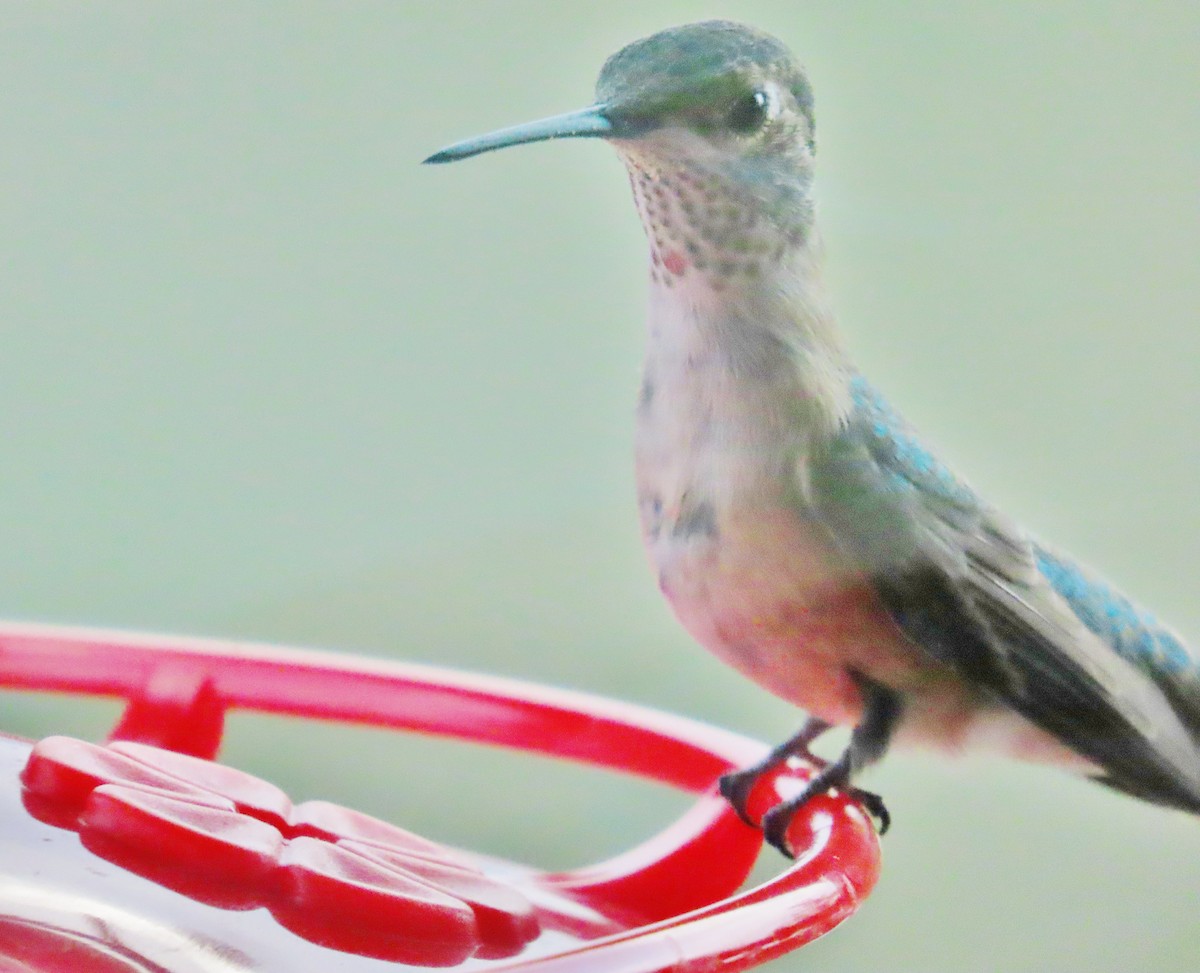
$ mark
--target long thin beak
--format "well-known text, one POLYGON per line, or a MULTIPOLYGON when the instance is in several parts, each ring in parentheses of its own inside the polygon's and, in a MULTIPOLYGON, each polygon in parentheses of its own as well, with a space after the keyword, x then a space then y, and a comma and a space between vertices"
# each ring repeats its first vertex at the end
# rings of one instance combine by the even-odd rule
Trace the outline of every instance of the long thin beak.
POLYGON ((587 108, 503 129, 455 143, 435 153, 424 160, 425 164, 437 164, 457 161, 489 151, 519 144, 562 138, 582 138, 611 136, 617 134, 617 126, 607 113, 605 105, 594 105, 587 108))

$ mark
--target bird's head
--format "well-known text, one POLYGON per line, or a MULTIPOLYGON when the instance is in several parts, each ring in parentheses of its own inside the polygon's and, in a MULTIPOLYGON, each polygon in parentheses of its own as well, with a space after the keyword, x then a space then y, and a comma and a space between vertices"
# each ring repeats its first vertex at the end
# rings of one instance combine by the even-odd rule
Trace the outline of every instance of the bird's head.
POLYGON ((802 70, 782 42, 753 28, 725 21, 710 21, 668 29, 629 44, 606 60, 596 85, 596 103, 584 109, 459 142, 431 156, 426 162, 449 162, 508 146, 556 138, 601 137, 613 144, 627 166, 651 247, 655 275, 667 281, 692 269, 719 280, 740 275, 752 276, 805 240, 812 221, 811 187, 814 147, 812 91, 802 70))

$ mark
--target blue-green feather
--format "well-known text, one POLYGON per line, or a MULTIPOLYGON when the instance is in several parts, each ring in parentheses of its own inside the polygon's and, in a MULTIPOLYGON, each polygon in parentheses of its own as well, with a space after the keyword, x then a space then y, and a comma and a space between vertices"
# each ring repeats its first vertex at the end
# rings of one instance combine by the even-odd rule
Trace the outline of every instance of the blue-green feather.
MULTIPOLYGON (((1070 607, 1084 625, 1119 654, 1155 678, 1200 680, 1200 664, 1174 633, 1105 582, 1089 574, 1071 560, 1031 540, 1030 544, 1037 570, 1070 607)), ((937 502, 964 511, 984 510, 985 503, 923 444, 917 434, 877 390, 859 375, 852 381, 853 411, 844 435, 866 440, 870 453, 894 488, 907 488, 937 502)))
POLYGON ((1083 623, 1121 655, 1151 674, 1200 677, 1200 666, 1176 635, 1161 624, 1153 614, 1137 606, 1105 582, 1090 575, 1070 560, 1035 544, 1034 549, 1039 571, 1068 603, 1083 623))
POLYGON ((853 410, 846 434, 865 439, 872 455, 889 478, 965 510, 976 509, 982 504, 977 495, 924 445, 915 432, 878 391, 859 375, 851 383, 853 410))

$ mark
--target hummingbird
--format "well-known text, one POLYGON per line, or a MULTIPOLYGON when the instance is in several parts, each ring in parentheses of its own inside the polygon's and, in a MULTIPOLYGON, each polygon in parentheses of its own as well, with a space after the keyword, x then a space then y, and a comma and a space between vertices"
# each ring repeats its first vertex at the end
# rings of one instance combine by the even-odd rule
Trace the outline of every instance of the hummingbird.
POLYGON ((785 44, 758 29, 722 20, 672 27, 629 44, 604 62, 590 107, 458 142, 424 160, 442 164, 513 145, 562 138, 600 138, 612 145, 626 167, 649 247, 649 294, 643 374, 636 412, 636 482, 642 537, 661 590, 689 634, 718 657, 809 715, 801 730, 758 763, 720 778, 720 789, 744 819, 754 785, 833 726, 852 726, 847 747, 808 780, 801 792, 766 811, 759 823, 768 842, 790 857, 787 826, 809 798, 835 788, 852 791, 886 830, 891 817, 879 796, 856 787, 857 774, 899 741, 960 751, 982 747, 1017 758, 1060 765, 1145 801, 1200 814, 1200 662, 1176 634, 1085 567, 1037 539, 987 501, 928 448, 911 425, 855 367, 839 336, 822 274, 824 256, 814 208, 815 131, 813 89, 785 44))

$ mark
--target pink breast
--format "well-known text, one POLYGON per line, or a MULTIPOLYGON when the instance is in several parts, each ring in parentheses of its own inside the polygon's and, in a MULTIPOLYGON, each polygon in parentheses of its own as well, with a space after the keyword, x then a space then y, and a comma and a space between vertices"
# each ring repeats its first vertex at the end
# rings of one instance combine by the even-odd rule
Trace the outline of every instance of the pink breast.
POLYGON ((701 644, 771 692, 832 723, 857 723, 863 707, 854 672, 893 686, 910 682, 930 665, 923 655, 902 637, 878 601, 867 580, 790 510, 777 507, 745 517, 722 517, 715 536, 700 543, 674 546, 650 545, 660 572, 660 585, 682 623, 701 644))

